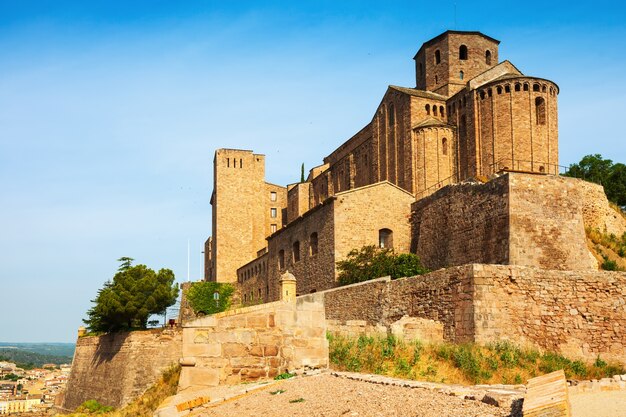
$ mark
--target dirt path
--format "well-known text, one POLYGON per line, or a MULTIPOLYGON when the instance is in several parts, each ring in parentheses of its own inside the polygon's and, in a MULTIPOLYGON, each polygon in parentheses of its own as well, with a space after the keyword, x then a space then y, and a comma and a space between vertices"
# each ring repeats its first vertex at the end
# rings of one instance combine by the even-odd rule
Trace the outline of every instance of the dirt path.
POLYGON ((572 417, 626 417, 626 391, 602 391, 598 392, 579 393, 574 395, 570 395, 570 402, 572 410, 572 417))
POLYGON ((232 399, 193 415, 194 417, 255 416, 318 416, 401 417, 435 416, 440 417, 500 417, 509 415, 506 410, 481 403, 477 401, 467 400, 427 390, 375 384, 335 377, 327 374, 319 375, 276 383, 239 398, 232 399), (285 391, 277 394, 278 389, 285 391))

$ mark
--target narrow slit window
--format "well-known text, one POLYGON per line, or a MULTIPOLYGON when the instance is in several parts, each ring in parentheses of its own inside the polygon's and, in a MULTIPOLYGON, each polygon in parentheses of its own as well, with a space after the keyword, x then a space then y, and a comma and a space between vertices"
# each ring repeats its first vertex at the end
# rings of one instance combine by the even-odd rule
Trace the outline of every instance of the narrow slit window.
POLYGON ((535 102, 536 117, 536 121, 537 125, 545 125, 546 123, 546 107, 545 100, 541 97, 536 97, 535 102))
POLYGON ((490 50, 486 50, 485 55, 485 61, 487 65, 491 65, 491 52, 490 50))
POLYGON ((318 234, 315 232, 310 235, 310 256, 316 255, 318 252, 318 234))
POLYGON ((295 241, 292 246, 293 263, 294 262, 295 263, 300 261, 300 243, 299 241, 295 241))
POLYGON ((467 60, 468 58, 468 49, 466 45, 461 45, 459 49, 459 59, 462 60, 467 60))

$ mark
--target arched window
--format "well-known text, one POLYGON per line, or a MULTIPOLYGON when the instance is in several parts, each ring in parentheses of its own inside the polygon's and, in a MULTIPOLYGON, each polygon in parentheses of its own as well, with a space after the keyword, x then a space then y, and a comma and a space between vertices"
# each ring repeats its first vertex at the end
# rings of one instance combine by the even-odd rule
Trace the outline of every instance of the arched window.
POLYGON ((295 263, 300 261, 300 243, 299 241, 295 241, 292 246, 293 263, 294 262, 295 263))
POLYGON ((529 91, 529 85, 528 83, 524 83, 523 86, 523 91, 529 91))
POLYGON ((506 93, 510 93, 510 85, 506 84, 508 85, 505 85, 505 91, 506 93))
POLYGON ((310 255, 312 256, 317 254, 318 252, 318 234, 315 232, 310 235, 310 255))
POLYGON ((486 50, 485 55, 485 61, 487 65, 491 65, 491 54, 490 50, 486 50))
POLYGON ((279 269, 281 270, 285 268, 285 251, 280 249, 278 259, 279 269))
POLYGON ((441 55, 439 50, 436 50, 435 53, 435 64, 439 64, 441 61, 441 55))
POLYGON ((539 84, 533 84, 533 90, 534 92, 538 92, 540 91, 540 87, 539 84))
POLYGON ((439 108, 439 113, 441 117, 444 117, 445 113, 444 112, 444 108, 445 107, 441 106, 439 108))
POLYGON ((437 107, 435 104, 432 108, 433 112, 433 116, 437 116, 437 107))
POLYGON ((389 249, 393 248, 393 232, 389 229, 384 228, 386 229, 380 229, 379 232, 379 247, 382 248, 389 248, 389 249))
POLYGON ((497 86, 497 94, 501 94, 502 92, 502 88, 501 86, 497 86))
POLYGON ((546 107, 545 100, 541 97, 536 97, 535 102, 536 117, 536 121, 537 125, 545 125, 546 121, 546 107))
POLYGON ((429 115, 430 115, 430 105, 428 104, 425 105, 426 114, 429 115))
POLYGON ((464 78, 464 73, 465 72, 461 71, 460 70, 459 75, 460 80, 463 80, 464 78))
POLYGON ((544 92, 545 94, 546 90, 546 85, 542 85, 542 92, 544 92))
POLYGON ((448 143, 447 138, 444 137, 442 140, 442 154, 444 155, 448 155, 448 143))
POLYGON ((515 85, 515 91, 518 92, 521 90, 521 84, 517 83, 515 85))
POLYGON ((468 49, 466 45, 461 45, 459 49, 459 59, 462 60, 467 60, 468 58, 468 49))
POLYGON ((389 105, 388 114, 388 123, 390 127, 393 127, 395 123, 395 108, 393 104, 391 104, 389 105))

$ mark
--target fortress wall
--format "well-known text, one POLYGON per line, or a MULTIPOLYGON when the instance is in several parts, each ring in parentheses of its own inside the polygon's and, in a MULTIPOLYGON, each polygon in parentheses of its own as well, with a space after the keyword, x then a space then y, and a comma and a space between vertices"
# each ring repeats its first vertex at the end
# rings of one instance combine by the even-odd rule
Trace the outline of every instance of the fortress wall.
POLYGON ((626 362, 626 273, 601 271, 569 271, 545 270, 532 267, 477 264, 472 264, 437 271, 421 276, 391 280, 385 278, 325 291, 314 296, 324 298, 326 317, 330 320, 329 329, 361 328, 365 332, 372 329, 382 332, 391 332, 395 323, 408 320, 406 316, 426 320, 433 320, 443 326, 443 336, 445 340, 458 343, 472 341, 482 344, 507 340, 519 345, 530 345, 541 349, 560 352, 569 357, 593 361, 599 355, 604 359, 626 362))
POLYGON ((509 184, 509 234, 509 264, 533 266, 545 269, 570 270, 597 270, 597 262, 590 253, 586 243, 585 228, 582 212, 583 201, 580 197, 580 182, 566 177, 525 174, 508 174, 509 184))
POLYGON ((504 264, 508 263, 509 216, 508 177, 504 176, 483 184, 463 184, 449 186, 428 197, 412 204, 412 236, 411 251, 420 257, 424 265, 431 269, 474 263, 491 263, 504 264))
POLYGON ((77 340, 76 349, 64 401, 62 408, 73 410, 85 401, 94 399, 105 405, 120 407, 132 401, 158 380, 164 370, 177 363, 182 354, 182 332, 178 330, 162 330, 139 331, 98 336, 82 337, 77 340))
POLYGON ((179 389, 183 390, 190 387, 206 387, 244 382, 273 377, 286 371, 301 370, 305 367, 328 367, 328 342, 326 338, 326 325, 323 305, 312 296, 307 299, 300 298, 294 302, 276 302, 238 309, 204 317, 185 324, 183 331, 183 355, 179 389))
POLYGON ((411 251, 417 254, 429 269, 473 263, 505 264, 533 266, 545 269, 570 270, 597 270, 597 262, 590 253, 586 242, 585 227, 593 226, 620 236, 626 231, 626 220, 609 206, 601 187, 578 180, 559 176, 516 173, 507 173, 485 184, 462 184, 446 187, 428 197, 412 204, 412 236, 411 251))
POLYGON ((619 237, 626 232, 626 218, 609 206, 609 203, 601 185, 589 182, 579 179, 568 179, 577 184, 577 189, 580 194, 578 198, 583 203, 582 210, 585 226, 593 229, 597 229, 608 234, 614 234, 619 237))
POLYGON ((506 339, 518 344, 530 344, 548 350, 561 352, 567 356, 584 358, 591 361, 599 355, 604 359, 626 362, 626 273, 601 271, 555 271, 516 266, 474 265, 474 318, 476 325, 476 342, 484 343, 506 339))
POLYGON ((443 338, 449 341, 464 342, 473 340, 472 304, 470 279, 471 265, 434 271, 426 275, 392 280, 387 277, 325 291, 315 295, 324 298, 326 317, 333 325, 328 329, 341 328, 362 320, 368 327, 376 327, 379 332, 391 331, 393 324, 404 320, 405 316, 434 321, 443 327, 443 338))

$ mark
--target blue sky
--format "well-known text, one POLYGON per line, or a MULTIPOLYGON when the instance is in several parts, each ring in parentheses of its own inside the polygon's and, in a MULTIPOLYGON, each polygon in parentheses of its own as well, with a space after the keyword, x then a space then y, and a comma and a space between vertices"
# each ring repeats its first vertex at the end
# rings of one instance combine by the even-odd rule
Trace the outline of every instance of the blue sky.
POLYGON ((626 103, 624 40, 626 36, 626 13, 621 3, 529 2, 457 2, 455 26, 454 2, 367 2, 345 1, 307 2, 143 1, 0 1, 0 278, 0 341, 71 341, 98 288, 114 274, 120 256, 130 256, 152 268, 171 267, 181 281, 187 276, 187 239, 191 244, 191 279, 201 278, 203 242, 210 233, 210 204, 213 151, 220 147, 252 149, 267 156, 267 181, 282 184, 298 181, 301 163, 310 168, 369 121, 388 84, 414 87, 413 56, 422 43, 447 29, 478 30, 501 41, 500 60, 509 59, 524 73, 550 79, 559 84, 560 162, 565 166, 592 152, 625 163, 624 133, 619 129, 626 103))

